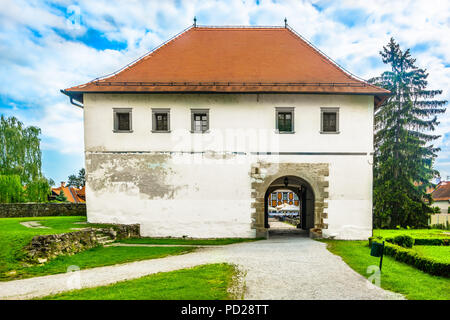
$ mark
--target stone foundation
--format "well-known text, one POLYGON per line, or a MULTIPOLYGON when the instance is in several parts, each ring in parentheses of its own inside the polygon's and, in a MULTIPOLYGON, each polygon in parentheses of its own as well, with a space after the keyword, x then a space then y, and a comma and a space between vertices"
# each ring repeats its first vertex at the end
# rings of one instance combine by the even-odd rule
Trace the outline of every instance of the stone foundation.
POLYGON ((25 261, 33 263, 44 263, 60 255, 70 255, 92 248, 102 245, 101 238, 107 238, 114 241, 119 239, 139 237, 140 235, 140 225, 115 225, 110 228, 86 228, 82 230, 61 234, 39 235, 34 237, 31 242, 25 248, 26 254, 25 261))

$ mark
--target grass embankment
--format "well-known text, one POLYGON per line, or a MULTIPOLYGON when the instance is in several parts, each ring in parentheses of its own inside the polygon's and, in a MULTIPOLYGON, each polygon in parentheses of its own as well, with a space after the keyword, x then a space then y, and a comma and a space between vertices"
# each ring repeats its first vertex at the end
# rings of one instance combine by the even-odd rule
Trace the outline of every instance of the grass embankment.
POLYGON ((138 279, 119 282, 111 285, 86 289, 76 290, 42 298, 49 300, 160 300, 225 300, 234 298, 228 289, 233 285, 233 277, 236 273, 236 269, 233 265, 225 264, 210 264, 192 268, 156 274, 143 277, 138 279))
MULTIPOLYGON (((450 300, 450 279, 443 277, 433 276, 406 264, 397 261, 390 257, 385 255, 383 261, 380 285, 382 288, 402 294, 408 299, 417 300, 450 300)), ((372 274, 367 274, 367 268, 372 265, 379 266, 379 258, 370 256, 370 250, 368 246, 368 241, 321 240, 326 243, 329 251, 339 256, 353 269, 368 279, 372 274)))
POLYGON ((0 281, 5 281, 66 272, 68 267, 74 265, 82 269, 124 263, 133 261, 158 258, 192 251, 195 249, 188 247, 167 247, 163 248, 159 247, 101 247, 93 248, 71 256, 65 255, 52 260, 43 265, 37 265, 29 266, 21 261, 24 257, 23 249, 32 239, 36 235, 56 234, 77 231, 70 228, 107 226, 108 225, 88 224, 77 224, 77 222, 85 222, 87 217, 41 217, 19 218, 0 218, 0 281), (25 221, 38 221, 44 226, 48 227, 48 229, 38 228, 27 228, 19 223, 25 221))
POLYGON ((186 239, 164 238, 132 238, 130 239, 125 239, 117 241, 117 242, 129 244, 141 244, 176 245, 225 245, 243 242, 247 242, 261 240, 265 238, 230 238, 208 239, 186 239))

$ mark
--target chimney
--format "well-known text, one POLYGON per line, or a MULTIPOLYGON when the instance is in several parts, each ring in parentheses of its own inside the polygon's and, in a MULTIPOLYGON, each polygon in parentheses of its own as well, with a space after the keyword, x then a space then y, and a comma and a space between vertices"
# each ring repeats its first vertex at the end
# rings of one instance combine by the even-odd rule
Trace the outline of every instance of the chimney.
POLYGON ((61 187, 65 187, 65 182, 63 181, 61 181, 61 187))

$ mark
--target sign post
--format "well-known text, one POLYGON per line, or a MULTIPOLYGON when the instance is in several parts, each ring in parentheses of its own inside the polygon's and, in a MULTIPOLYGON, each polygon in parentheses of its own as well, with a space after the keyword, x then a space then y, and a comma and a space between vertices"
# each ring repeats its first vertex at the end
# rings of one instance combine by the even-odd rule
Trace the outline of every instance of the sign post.
POLYGON ((383 243, 372 242, 371 248, 370 255, 376 257, 380 257, 380 263, 379 268, 381 273, 383 257, 384 253, 385 241, 383 241, 383 243))

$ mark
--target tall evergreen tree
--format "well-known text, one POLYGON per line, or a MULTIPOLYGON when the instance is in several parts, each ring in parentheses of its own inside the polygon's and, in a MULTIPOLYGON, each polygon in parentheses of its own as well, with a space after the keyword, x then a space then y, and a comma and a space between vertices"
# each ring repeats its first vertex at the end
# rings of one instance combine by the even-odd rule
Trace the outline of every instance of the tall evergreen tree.
POLYGON ((369 81, 391 91, 391 95, 385 101, 375 112, 374 167, 374 223, 376 227, 422 227, 427 225, 428 217, 432 210, 430 206, 431 198, 426 192, 432 178, 440 174, 433 168, 433 163, 439 149, 431 143, 440 136, 429 133, 438 126, 437 114, 445 112, 446 100, 433 100, 435 96, 441 94, 443 90, 427 90, 427 83, 428 72, 415 66, 416 59, 412 58, 409 49, 403 52, 392 37, 389 43, 380 52, 383 63, 388 64, 391 70, 383 72, 380 77, 373 78, 369 81))
POLYGON ((55 197, 55 200, 62 202, 66 202, 67 201, 67 197, 66 197, 63 189, 62 188, 58 196, 55 197))

